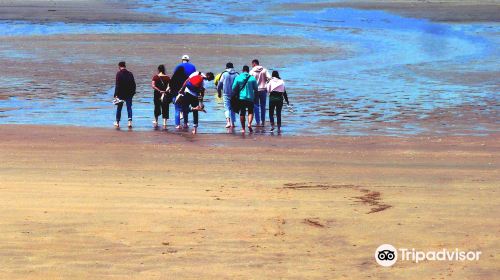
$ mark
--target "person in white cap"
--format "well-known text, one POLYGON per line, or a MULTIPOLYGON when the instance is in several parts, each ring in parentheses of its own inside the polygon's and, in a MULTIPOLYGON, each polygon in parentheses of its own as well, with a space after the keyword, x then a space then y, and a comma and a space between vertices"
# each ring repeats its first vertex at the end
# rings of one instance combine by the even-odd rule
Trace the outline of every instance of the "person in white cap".
MULTIPOLYGON (((192 73, 196 72, 196 66, 189 62, 191 58, 187 55, 182 55, 182 62, 178 65, 174 69, 170 83, 171 92, 176 93, 180 90, 184 83, 189 77, 192 73)), ((179 104, 174 102, 175 106, 175 124, 177 129, 181 129, 182 127, 180 123, 181 117, 183 110, 183 104, 179 104)), ((187 121, 188 120, 184 120, 184 128, 188 128, 187 121)))

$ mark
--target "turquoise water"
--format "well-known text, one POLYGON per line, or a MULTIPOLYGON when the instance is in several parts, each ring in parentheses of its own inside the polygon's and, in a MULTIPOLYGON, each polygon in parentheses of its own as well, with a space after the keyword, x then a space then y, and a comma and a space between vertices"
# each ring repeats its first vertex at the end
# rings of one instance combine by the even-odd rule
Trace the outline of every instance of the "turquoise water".
MULTIPOLYGON (((86 24, 57 22, 53 23, 41 23, 14 21, 0 22, 0 36, 42 36, 58 34, 100 34, 157 33, 168 29, 168 33, 217 34, 243 34, 293 36, 316 41, 328 48, 342 48, 350 54, 342 58, 324 57, 310 61, 305 58, 291 66, 277 68, 266 64, 268 68, 279 70, 287 85, 294 112, 284 111, 285 132, 291 134, 407 135, 412 134, 488 134, 498 132, 500 51, 499 46, 500 23, 462 24, 433 23, 422 19, 407 18, 381 11, 367 11, 343 8, 312 11, 283 8, 298 1, 262 1, 244 2, 236 9, 208 1, 193 6, 190 1, 139 1, 137 12, 156 13, 166 16, 189 21, 185 23, 100 23, 86 24)), ((14 96, 0 103, 0 123, 66 124, 69 116, 73 124, 87 126, 108 127, 114 116, 110 105, 111 85, 97 94, 77 99, 61 96, 56 99, 42 99, 14 96)), ((210 113, 201 115, 201 132, 217 133, 225 132, 222 105, 210 97, 206 103, 210 113)), ((150 129, 151 102, 147 85, 141 88, 149 94, 138 94, 134 106, 137 129, 150 129)), ((14 50, 0 51, 0 57, 22 60, 37 59, 32 53, 14 50)), ((2 77, 0 89, 12 91, 19 83, 20 77, 2 77)))

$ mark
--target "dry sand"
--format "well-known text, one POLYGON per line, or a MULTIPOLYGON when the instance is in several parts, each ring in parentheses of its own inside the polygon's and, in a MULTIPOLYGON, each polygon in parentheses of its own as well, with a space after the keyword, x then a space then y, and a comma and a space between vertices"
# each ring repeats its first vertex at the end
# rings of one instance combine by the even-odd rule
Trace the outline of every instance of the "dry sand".
POLYGON ((343 7, 372 10, 384 10, 397 13, 406 16, 420 18, 426 18, 433 21, 450 22, 500 22, 500 0, 481 0, 477 1, 471 0, 379 0, 375 1, 359 0, 352 1, 327 1, 303 4, 288 5, 284 8, 293 9, 317 9, 343 7))
POLYGON ((1 125, 0 130, 0 279, 343 279, 496 279, 499 272, 499 200, 498 191, 499 137, 394 138, 384 137, 271 137, 220 135, 183 135, 158 132, 134 132, 100 129, 1 125), (375 248, 382 243, 424 250, 445 248, 482 251, 481 260, 475 263, 449 262, 398 263, 391 268, 378 267, 373 258, 375 248))

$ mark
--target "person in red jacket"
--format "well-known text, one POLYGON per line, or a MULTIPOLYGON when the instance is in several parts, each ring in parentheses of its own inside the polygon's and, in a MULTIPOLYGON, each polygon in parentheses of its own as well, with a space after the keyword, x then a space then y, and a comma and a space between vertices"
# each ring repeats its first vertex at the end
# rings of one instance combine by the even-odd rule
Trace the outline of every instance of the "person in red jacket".
POLYGON ((214 75, 211 71, 204 74, 200 72, 193 72, 189 77, 184 83, 182 87, 179 91, 179 94, 176 102, 180 102, 184 103, 183 110, 184 121, 187 126, 188 120, 188 115, 190 111, 193 112, 193 129, 192 133, 195 134, 197 133, 198 121, 198 111, 204 111, 203 99, 205 92, 205 80, 210 81, 214 80, 214 75))

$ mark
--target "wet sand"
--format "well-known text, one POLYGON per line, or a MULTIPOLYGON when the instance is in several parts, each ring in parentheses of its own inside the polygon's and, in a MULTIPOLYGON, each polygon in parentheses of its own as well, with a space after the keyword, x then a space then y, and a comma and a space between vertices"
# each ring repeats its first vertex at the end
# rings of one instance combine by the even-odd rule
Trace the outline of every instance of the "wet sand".
POLYGON ((487 137, 270 137, 222 135, 191 135, 106 129, 0 125, 0 155, 0 278, 5 279, 203 279, 389 279, 496 279, 498 272, 499 230, 499 135, 487 137), (373 259, 374 249, 382 243, 424 250, 442 248, 483 251, 478 263, 450 262, 399 263, 388 269, 378 266, 373 259))
POLYGON ((102 35, 68 35, 13 37, 0 38, 0 52, 6 54, 0 60, 3 66, 0 70, 1 77, 20 79, 25 83, 15 81, 1 91, 0 95, 17 97, 34 96, 53 97, 57 95, 72 96, 91 96, 104 93, 113 86, 118 61, 124 60, 128 62, 128 67, 134 74, 139 85, 139 94, 151 94, 150 84, 151 78, 156 72, 156 67, 161 63, 165 64, 169 75, 180 61, 182 55, 188 53, 199 70, 217 73, 223 71, 227 61, 232 61, 239 71, 244 64, 248 64, 257 56, 264 64, 282 67, 307 59, 313 61, 325 55, 340 55, 342 47, 336 48, 322 46, 317 42, 284 36, 278 40, 273 40, 268 36, 245 35, 163 34, 124 34, 118 35, 104 34, 102 35))
POLYGON ((86 22, 90 23, 95 22, 183 22, 183 20, 172 17, 165 17, 154 15, 138 13, 132 10, 134 8, 133 1, 115 1, 93 0, 53 0, 49 1, 37 0, 16 1, 10 0, 0 0, 0 20, 15 20, 45 22, 86 22))
POLYGON ((317 9, 346 7, 358 9, 377 10, 383 10, 400 14, 404 16, 419 18, 425 18, 433 21, 444 22, 500 22, 500 1, 496 0, 482 0, 478 1, 466 0, 385 0, 377 1, 355 0, 353 1, 323 2, 298 4, 287 5, 287 8, 296 9, 317 9))

